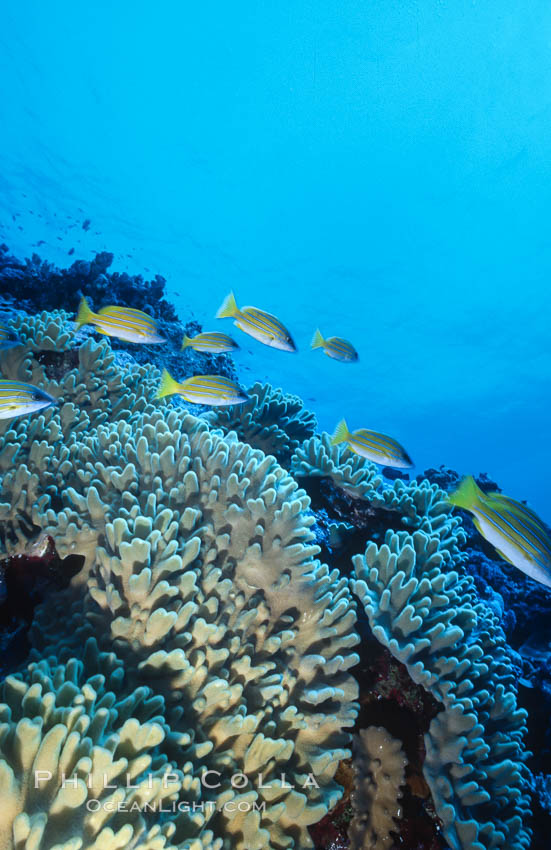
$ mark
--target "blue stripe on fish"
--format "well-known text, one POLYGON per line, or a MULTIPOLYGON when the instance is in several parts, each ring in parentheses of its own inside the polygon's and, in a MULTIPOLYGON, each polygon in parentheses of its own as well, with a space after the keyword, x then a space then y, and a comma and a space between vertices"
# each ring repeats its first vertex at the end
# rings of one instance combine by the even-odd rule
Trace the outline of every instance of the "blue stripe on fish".
MULTIPOLYGON (((489 510, 497 522, 501 522, 507 527, 502 531, 509 534, 510 539, 516 543, 519 536, 533 550, 534 554, 541 552, 547 554, 548 560, 551 560, 551 541, 544 541, 542 538, 542 528, 539 529, 540 536, 538 536, 537 529, 523 524, 518 516, 512 510, 499 512, 488 504, 489 500, 486 505, 487 512, 489 510), (517 527, 519 526, 524 530, 522 531, 517 527), (508 533, 506 529, 511 529, 508 533)), ((483 513, 482 509, 478 508, 479 512, 483 513)))
POLYGON ((143 343, 161 343, 167 341, 159 336, 156 322, 152 317, 140 310, 114 305, 102 308, 97 314, 93 312, 85 298, 82 297, 76 319, 77 328, 85 324, 91 324, 95 326, 98 332, 110 336, 114 336, 130 342, 143 343))
POLYGON ((296 352, 296 347, 289 332, 282 322, 274 316, 253 306, 249 306, 239 309, 232 292, 226 298, 217 313, 217 318, 232 318, 238 327, 264 344, 278 349, 292 352, 296 352))

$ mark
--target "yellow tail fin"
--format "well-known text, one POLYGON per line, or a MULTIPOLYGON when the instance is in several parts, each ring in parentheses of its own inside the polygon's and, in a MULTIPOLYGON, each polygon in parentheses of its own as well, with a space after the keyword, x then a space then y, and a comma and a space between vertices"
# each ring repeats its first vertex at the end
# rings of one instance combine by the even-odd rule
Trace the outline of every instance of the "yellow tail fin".
POLYGON ((189 336, 185 335, 184 336, 182 343, 181 350, 183 350, 188 347, 192 344, 192 340, 189 336))
POLYGON ((311 349, 316 349, 324 346, 325 341, 319 329, 317 329, 314 334, 311 344, 311 349))
POLYGON ((176 393, 180 392, 181 386, 169 373, 165 368, 162 373, 161 380, 155 397, 159 399, 176 393))
POLYGON ((91 309, 88 302, 83 295, 80 302, 79 307, 75 321, 76 327, 78 330, 82 325, 90 323, 94 319, 94 314, 91 309))
POLYGON ((230 292, 223 302, 216 315, 216 318, 236 317, 239 313, 239 310, 233 292, 230 292))
POLYGON ((338 424, 336 428, 335 432, 331 440, 331 445, 336 445, 344 442, 348 440, 351 436, 345 419, 342 419, 338 424))
POLYGON ((474 506, 484 500, 485 494, 480 489, 472 476, 468 476, 461 481, 457 489, 448 495, 448 501, 454 506, 468 510, 472 510, 474 506))

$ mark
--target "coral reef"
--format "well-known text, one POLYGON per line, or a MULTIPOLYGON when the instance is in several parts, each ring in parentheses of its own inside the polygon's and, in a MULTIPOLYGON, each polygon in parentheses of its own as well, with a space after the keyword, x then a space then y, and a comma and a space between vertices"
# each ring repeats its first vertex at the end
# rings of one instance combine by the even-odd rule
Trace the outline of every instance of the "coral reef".
MULTIPOLYGON (((467 541, 461 546, 464 568, 474 582, 478 598, 490 607, 499 620, 507 641, 509 658, 519 685, 518 701, 521 706, 528 711, 529 718, 526 745, 531 752, 526 762, 531 771, 542 778, 533 788, 532 808, 535 835, 531 847, 547 847, 546 835, 551 825, 545 793, 545 777, 551 775, 551 729, 549 723, 551 712, 551 632, 549 626, 551 619, 551 590, 521 574, 518 570, 498 557, 494 548, 483 539, 474 527, 471 516, 466 511, 459 511, 467 541), (536 832, 543 837, 539 840, 536 832)), ((456 471, 441 467, 438 471, 430 470, 425 474, 434 480, 437 475, 442 487, 447 490, 455 488, 461 477, 456 471)), ((474 478, 484 492, 500 492, 500 487, 484 472, 474 478)))
POLYGON ((353 451, 344 443, 335 446, 331 446, 331 436, 325 432, 320 437, 314 436, 305 441, 294 454, 291 463, 291 470, 296 477, 313 476, 328 478, 338 487, 342 488, 347 494, 354 498, 365 498, 378 489, 382 482, 377 466, 366 461, 353 451))
MULTIPOLYGON (((460 481, 463 476, 456 471, 443 465, 437 469, 431 468, 424 471, 421 477, 439 486, 442 490, 449 491, 457 488, 460 481)), ((484 492, 501 492, 501 489, 496 482, 491 479, 487 473, 483 472, 474 477, 477 484, 484 492)))
POLYGON ((165 299, 165 279, 158 275, 151 281, 146 281, 140 276, 131 276, 125 273, 109 272, 114 256, 107 252, 98 253, 91 261, 78 260, 68 269, 60 270, 34 253, 30 259, 22 261, 9 254, 8 245, 0 245, 0 281, 3 295, 11 297, 27 309, 52 311, 61 307, 75 313, 82 291, 86 291, 105 303, 124 303, 146 312, 167 323, 178 321, 174 307, 165 299))
POLYGON ((528 777, 522 744, 526 731, 526 712, 516 706, 516 681, 497 616, 476 598, 473 581, 452 569, 453 562, 440 537, 417 531, 388 533, 384 545, 369 544, 363 557, 355 558, 356 579, 352 585, 364 604, 374 636, 405 664, 413 680, 431 692, 445 708, 431 723, 425 739, 427 752, 424 769, 447 842, 453 850, 484 850, 489 847, 528 848, 531 835, 525 825, 529 815, 528 777))
POLYGON ((423 773, 426 752, 424 738, 432 721, 443 707, 428 691, 412 680, 407 668, 374 638, 364 611, 360 608, 358 622, 361 639, 358 677, 360 688, 360 710, 355 730, 358 734, 371 726, 383 726, 393 738, 400 741, 407 760, 406 771, 406 783, 402 790, 400 818, 394 829, 399 839, 396 843, 400 847, 422 848, 422 850, 442 850, 445 846, 441 833, 441 823, 435 811, 431 794, 423 773))
POLYGON ((361 731, 355 742, 355 787, 352 797, 355 812, 349 827, 350 850, 391 850, 395 842, 391 833, 396 832, 396 822, 401 814, 400 799, 405 781, 405 767, 407 762, 400 741, 392 737, 384 727, 371 726, 361 731))
MULTIPOLYGON (((457 530, 461 523, 460 519, 452 516, 452 507, 447 503, 444 492, 436 485, 426 480, 409 482, 398 479, 391 484, 384 483, 376 465, 363 459, 345 444, 331 445, 329 434, 324 433, 319 437, 310 438, 292 455, 291 472, 306 485, 305 479, 319 478, 328 481, 341 492, 340 498, 345 500, 345 507, 341 514, 343 519, 350 513, 350 499, 357 500, 361 503, 354 507, 359 515, 363 514, 364 522, 357 514, 353 514, 353 525, 367 528, 371 533, 375 524, 374 517, 380 516, 387 529, 392 515, 398 515, 403 528, 420 529, 439 536, 443 545, 447 545, 453 553, 457 552, 459 536, 457 530)), ((329 504, 333 509, 334 499, 328 498, 329 504)))
MULTIPOLYGON (((517 708, 518 667, 507 646, 500 626, 504 611, 488 593, 484 605, 479 599, 474 581, 466 574, 476 561, 466 544, 470 542, 470 530, 459 517, 453 516, 444 492, 436 483, 396 480, 391 486, 377 477, 371 464, 361 465, 324 436, 310 440, 294 454, 292 469, 312 497, 320 543, 330 558, 333 541, 328 533, 336 522, 351 521, 336 552, 339 562, 363 546, 365 557, 355 556, 356 580, 351 584, 364 603, 372 634, 404 664, 413 680, 420 683, 443 707, 442 715, 434 716, 425 735, 427 755, 422 766, 449 845, 453 848, 485 848, 505 840, 510 848, 528 846, 529 780, 523 741, 527 733, 525 712, 517 708), (461 747, 452 753, 449 742, 460 730, 461 747), (503 776, 497 776, 501 764, 503 776)), ((447 484, 442 469, 437 480, 447 484)))
MULTIPOLYGON (((194 779, 211 770, 220 777, 220 787, 210 793, 211 811, 177 815, 173 820, 181 847, 211 847, 212 834, 222 839, 221 847, 261 850, 311 846, 306 827, 320 819, 338 801, 341 791, 333 777, 340 760, 349 754, 347 728, 355 722, 357 686, 347 670, 357 662, 354 606, 345 579, 316 560, 307 496, 273 458, 238 441, 234 433, 224 438, 197 418, 163 403, 154 407, 155 369, 118 367, 108 343, 89 340, 77 349, 78 363, 58 381, 50 379, 29 348, 19 347, 0 356, 0 366, 7 377, 30 376, 59 399, 60 405, 29 421, 10 421, 0 436, 0 506, 6 552, 13 551, 40 531, 51 536, 61 558, 76 553, 86 561, 68 590, 53 595, 36 611, 31 636, 35 659, 55 658, 52 681, 62 683, 67 670, 79 665, 78 684, 85 692, 92 673, 84 648, 96 636, 101 652, 124 664, 124 676, 109 686, 125 706, 137 687, 146 686, 163 700, 166 735, 154 741, 171 763, 188 766, 194 779), (267 788, 235 789, 230 780, 237 773, 261 773, 267 788), (265 809, 225 815, 225 804, 266 802, 265 809), (279 774, 287 773, 295 784, 288 786, 279 774)), ((13 764, 14 721, 8 721, 5 761, 13 764)), ((8 809, 16 811, 12 796, 21 797, 16 778, 10 781, 8 809)), ((35 666, 21 672, 20 689, 32 685, 35 666)), ((33 828, 21 815, 14 814, 14 829, 33 828)), ((54 794, 48 819, 59 813, 54 794)), ((118 731, 107 737, 111 749, 118 731)))
MULTIPOLYGON (((363 843, 431 850, 483 850, 528 848, 532 793, 536 850, 549 831, 549 709, 551 705, 550 594, 502 562, 477 534, 467 515, 453 514, 444 493, 460 477, 450 469, 429 470, 422 481, 386 474, 325 434, 315 436, 316 420, 297 398, 267 384, 254 384, 248 404, 193 417, 183 406, 156 400, 158 350, 128 347, 73 331, 72 312, 81 290, 100 303, 121 301, 155 315, 169 338, 177 375, 191 374, 204 354, 178 352, 183 329, 163 295, 165 283, 109 273, 110 254, 60 272, 37 259, 20 263, 0 250, 0 274, 11 325, 23 343, 0 353, 1 376, 36 383, 59 403, 31 417, 0 421, 0 571, 5 595, 0 635, 6 658, 0 700, 0 848, 86 850, 144 847, 148 850, 277 850, 359 846, 363 843), (392 774, 401 789, 402 815, 378 813, 375 791, 383 774, 392 774), (89 812, 84 803, 94 798, 128 805, 150 801, 153 810, 89 812), (364 748, 350 759, 351 728, 370 747, 383 726, 380 764, 364 748), (354 771, 367 775, 361 816, 352 811, 354 771), (114 790, 84 786, 84 774, 94 768, 113 778, 114 790), (53 775, 35 790, 31 775, 35 768, 53 775), (63 787, 61 772, 75 776, 74 784, 63 787), (231 783, 235 774, 244 776, 242 788, 231 783), (134 789, 121 781, 129 771, 134 789)), ((233 370, 231 360, 207 360, 213 371, 233 370)), ((485 476, 478 479, 484 489, 499 489, 485 476)))
MULTIPOLYGON (((360 710, 355 728, 356 735, 373 726, 383 726, 393 738, 399 741, 407 761, 405 772, 405 783, 401 790, 400 816, 393 829, 396 837, 394 846, 411 850, 450 850, 441 835, 441 823, 435 811, 429 788, 423 776, 425 753, 424 737, 432 720, 443 707, 423 687, 413 682, 405 666, 392 656, 388 650, 373 637, 364 613, 360 608, 358 622, 361 641, 359 648, 360 662, 354 672, 360 686, 360 710)), ((355 782, 354 758, 341 762, 336 778, 344 787, 343 799, 319 824, 310 828, 317 850, 333 850, 349 847, 349 827, 355 812, 351 801, 355 782)))
POLYGON ((439 535, 443 544, 459 558, 459 550, 465 540, 461 519, 452 515, 452 508, 439 486, 427 480, 408 482, 398 478, 389 483, 379 474, 376 465, 362 459, 343 444, 331 447, 329 435, 325 433, 306 441, 294 454, 291 467, 293 474, 307 491, 311 499, 316 519, 315 528, 318 542, 325 557, 330 557, 336 550, 343 571, 348 572, 348 559, 363 549, 368 541, 382 542, 388 530, 398 531, 419 529, 439 535))
POLYGON ((192 318, 184 325, 179 319, 173 306, 165 297, 166 280, 159 275, 148 281, 139 276, 110 271, 114 255, 102 251, 90 261, 77 260, 67 269, 58 269, 35 254, 29 259, 22 261, 10 255, 7 245, 1 244, 0 249, 0 290, 3 296, 2 313, 9 317, 21 312, 32 314, 44 311, 55 312, 61 307, 73 316, 76 312, 81 295, 85 294, 95 309, 112 304, 120 304, 144 311, 156 319, 162 336, 168 340, 163 346, 147 345, 135 345, 130 347, 116 339, 111 340, 112 350, 119 351, 127 362, 165 366, 180 377, 196 374, 217 373, 235 379, 237 373, 230 354, 213 355, 192 351, 182 355, 180 348, 184 334, 194 335, 202 330, 200 324, 192 318))
POLYGON ((158 753, 167 733, 162 718, 162 701, 143 686, 123 699, 116 697, 124 672, 121 663, 112 656, 101 656, 91 639, 85 650, 86 665, 73 659, 66 664, 53 666, 46 660, 28 666, 25 679, 9 677, 3 683, 0 710, 0 849, 7 850, 17 847, 39 850, 56 847, 107 850, 141 847, 153 850, 172 847, 173 824, 157 824, 154 817, 141 813, 147 805, 154 807, 175 801, 185 785, 188 796, 199 799, 199 780, 191 778, 189 765, 179 770, 158 753), (90 671, 85 678, 84 666, 90 671))
POLYGON ((224 433, 235 432, 240 440, 275 457, 283 466, 288 467, 292 456, 301 443, 313 435, 316 428, 315 415, 306 409, 301 399, 295 396, 274 388, 269 384, 256 383, 248 389, 249 401, 241 405, 227 408, 220 408, 210 411, 205 417, 212 426, 222 429, 224 433))

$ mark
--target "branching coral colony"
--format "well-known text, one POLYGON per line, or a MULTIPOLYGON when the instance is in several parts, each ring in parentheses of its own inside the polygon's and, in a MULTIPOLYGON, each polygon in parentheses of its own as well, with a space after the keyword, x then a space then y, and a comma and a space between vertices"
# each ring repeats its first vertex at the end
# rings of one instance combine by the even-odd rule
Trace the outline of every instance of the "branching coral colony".
MULTIPOLYGON (((58 312, 12 320, 23 344, 0 353, 1 376, 35 383, 60 403, 29 418, 0 423, 0 537, 3 555, 15 555, 44 532, 52 538, 60 558, 78 554, 85 563, 68 588, 51 594, 36 610, 30 633, 31 659, 2 683, 0 713, 0 850, 114 850, 120 848, 208 850, 300 850, 313 846, 309 831, 338 801, 342 791, 334 776, 340 761, 350 756, 351 732, 357 716, 358 684, 350 671, 358 661, 355 592, 365 610, 373 635, 442 706, 427 731, 424 770, 447 843, 454 850, 527 849, 528 775, 524 762, 525 713, 517 708, 515 681, 497 617, 477 597, 461 560, 462 529, 438 487, 427 482, 384 484, 375 467, 313 435, 315 421, 298 400, 257 384, 248 407, 260 406, 260 429, 250 408, 235 415, 198 417, 153 398, 159 375, 154 367, 118 365, 107 341, 75 343, 66 313, 58 312), (369 541, 354 561, 353 579, 320 562, 312 528, 315 520, 303 484, 321 475, 389 522, 385 540, 369 541)), ((380 788, 388 772, 399 796, 404 777, 400 743, 389 744, 382 731, 385 747, 361 746, 361 770, 380 788)), ((380 817, 375 810, 356 815, 352 828, 354 846, 361 846, 360 820, 375 826, 380 847, 391 847, 399 805, 390 816, 380 817)), ((364 806, 380 795, 363 792, 364 806)))

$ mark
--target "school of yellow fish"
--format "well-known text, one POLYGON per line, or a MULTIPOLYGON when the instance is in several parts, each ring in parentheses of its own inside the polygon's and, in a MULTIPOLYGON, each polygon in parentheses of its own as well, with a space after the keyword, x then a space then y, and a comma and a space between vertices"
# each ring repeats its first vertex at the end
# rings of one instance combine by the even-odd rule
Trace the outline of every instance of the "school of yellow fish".
MULTIPOLYGON (((499 493, 484 493, 472 478, 467 476, 449 497, 450 504, 472 513, 475 526, 501 557, 540 583, 551 587, 551 538, 542 520, 525 505, 499 493)), ((159 334, 156 320, 140 310, 114 305, 104 307, 95 314, 84 296, 80 303, 75 322, 76 329, 89 324, 99 333, 133 343, 161 344, 167 341, 159 334)), ((190 403, 217 406, 243 404, 248 398, 247 392, 228 378, 218 375, 196 375, 179 382, 164 369, 157 393, 158 400, 177 393, 190 403)), ((231 318, 238 329, 265 345, 287 352, 296 352, 297 348, 288 329, 275 315, 253 306, 239 307, 232 291, 224 300, 216 315, 218 319, 231 318)), ((335 445, 345 443, 358 455, 383 466, 407 469, 414 465, 408 453, 398 441, 388 435, 362 428, 351 432, 343 418, 337 426, 331 442, 335 445)), ((0 379, 0 419, 8 419, 34 412, 58 403, 55 399, 37 387, 21 382, 0 379)), ((324 337, 318 328, 313 335, 311 349, 322 349, 327 356, 342 363, 355 363, 360 357, 350 341, 337 336, 324 337)), ((189 348, 202 352, 217 354, 236 350, 240 347, 229 335, 218 332, 205 332, 192 337, 184 336, 182 350, 189 348)), ((0 324, 0 351, 20 343, 10 328, 0 324)))

